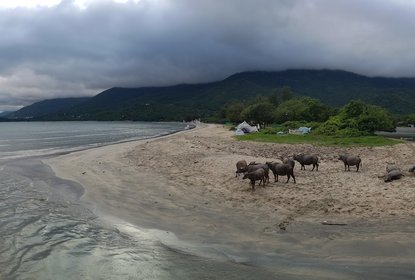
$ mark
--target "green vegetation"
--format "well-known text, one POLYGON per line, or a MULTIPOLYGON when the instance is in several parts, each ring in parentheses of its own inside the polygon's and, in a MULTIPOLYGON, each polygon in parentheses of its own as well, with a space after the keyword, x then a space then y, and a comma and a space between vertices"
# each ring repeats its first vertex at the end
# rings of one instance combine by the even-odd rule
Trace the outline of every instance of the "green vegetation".
POLYGON ((258 96, 252 100, 232 102, 223 108, 224 117, 235 124, 244 120, 255 123, 259 123, 263 127, 264 127, 275 122, 280 123, 288 123, 293 124, 313 122, 319 122, 326 121, 336 110, 329 106, 324 104, 319 100, 308 97, 295 96, 291 89, 285 87, 278 90, 272 95, 268 97, 262 96, 258 96))
MULTIPOLYGON (((374 135, 374 131, 393 131, 395 127, 395 121, 390 113, 384 108, 366 103, 360 100, 352 100, 340 109, 333 108, 324 104, 318 100, 307 97, 303 97, 292 94, 289 99, 282 101, 277 94, 267 98, 259 96, 252 100, 244 102, 233 103, 223 109, 224 116, 234 120, 246 120, 255 124, 260 123, 263 128, 261 132, 237 137, 238 139, 281 143, 309 143, 321 145, 335 145, 348 146, 355 145, 368 146, 391 145, 401 142, 374 135), (296 129, 300 127, 312 128, 311 133, 304 135, 287 135, 288 129, 296 129), (269 126, 264 129, 265 125, 269 126)), ((407 116, 409 121, 412 116, 407 116)))
POLYGON ((276 108, 275 113, 275 118, 278 123, 284 123, 288 121, 315 121, 319 122, 327 120, 334 112, 334 109, 324 104, 319 100, 308 97, 299 97, 297 98, 293 98, 282 103, 276 108))
POLYGON ((90 98, 60 98, 58 99, 53 99, 40 101, 33 104, 29 106, 23 108, 15 112, 8 114, 6 118, 15 119, 23 119, 40 118, 44 116, 50 115, 63 110, 69 109, 82 103, 88 100, 90 98))
POLYGON ((328 146, 378 146, 393 145, 397 144, 402 143, 402 141, 393 139, 386 138, 379 136, 371 136, 349 137, 340 137, 321 135, 312 134, 302 135, 276 135, 268 134, 263 132, 254 133, 240 136, 235 136, 237 140, 246 141, 254 141, 275 143, 296 144, 310 144, 328 146))
POLYGON ((353 100, 344 106, 337 115, 333 116, 316 129, 317 134, 345 137, 352 137, 369 135, 373 135, 375 131, 393 131, 395 127, 395 124, 391 114, 385 109, 378 106, 367 104, 361 101, 357 101, 353 100))
POLYGON ((415 113, 407 115, 405 115, 401 117, 399 121, 403 124, 401 125, 415 125, 415 113))
MULTIPOLYGON (((275 122, 282 123, 286 121, 310 121, 325 122, 327 117, 335 115, 336 111, 328 110, 343 106, 352 100, 361 100, 365 102, 386 108, 394 114, 402 115, 414 113, 415 103, 415 79, 379 78, 371 78, 344 71, 318 70, 286 70, 288 71, 268 72, 260 71, 239 73, 217 82, 198 84, 185 84, 164 87, 114 88, 109 89, 95 96, 75 104, 74 100, 51 100, 46 103, 26 107, 16 113, 15 118, 42 120, 126 120, 171 121, 195 118, 200 118, 205 121, 216 122, 224 122, 229 119, 233 122, 243 121, 239 113, 245 110, 244 115, 257 118, 260 110, 263 117, 259 122, 275 122), (270 106, 256 105, 255 96, 261 96, 262 100, 272 105, 274 121, 271 121, 270 106), (297 100, 298 96, 310 98, 297 100), (236 113, 232 117, 230 111, 236 113), (292 114, 293 109, 296 113, 292 114), (285 103, 283 107, 279 106, 285 103), (223 107, 228 104, 227 108, 223 107)), ((370 123, 369 119, 361 122, 370 123)))
POLYGON ((250 105, 244 109, 241 113, 241 119, 253 120, 257 123, 261 124, 263 128, 264 127, 268 124, 273 123, 275 119, 275 115, 273 111, 275 110, 275 108, 271 103, 263 102, 262 102, 250 105))

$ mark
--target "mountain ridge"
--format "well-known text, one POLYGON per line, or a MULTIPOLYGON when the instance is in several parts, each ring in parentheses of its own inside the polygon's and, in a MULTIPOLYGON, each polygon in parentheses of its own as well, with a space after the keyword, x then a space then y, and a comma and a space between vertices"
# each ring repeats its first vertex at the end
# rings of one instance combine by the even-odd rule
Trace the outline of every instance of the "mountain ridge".
POLYGON ((280 71, 251 71, 235 73, 219 81, 195 84, 179 84, 171 86, 126 88, 122 87, 113 87, 79 103, 54 112, 42 115, 37 119, 46 120, 137 120, 152 121, 179 120, 195 118, 204 118, 214 115, 225 105, 233 100, 246 100, 254 98, 258 95, 270 95, 277 89, 288 85, 296 94, 316 98, 331 106, 341 106, 353 99, 360 99, 366 102, 385 107, 395 114, 406 114, 414 112, 415 104, 415 78, 399 78, 369 77, 341 70, 309 70, 296 69, 280 71))
POLYGON ((89 99, 89 97, 71 97, 67 98, 59 98, 42 100, 34 103, 28 106, 26 106, 18 110, 7 115, 6 117, 10 119, 34 119, 39 118, 56 113, 60 111, 63 111, 79 104, 89 99))

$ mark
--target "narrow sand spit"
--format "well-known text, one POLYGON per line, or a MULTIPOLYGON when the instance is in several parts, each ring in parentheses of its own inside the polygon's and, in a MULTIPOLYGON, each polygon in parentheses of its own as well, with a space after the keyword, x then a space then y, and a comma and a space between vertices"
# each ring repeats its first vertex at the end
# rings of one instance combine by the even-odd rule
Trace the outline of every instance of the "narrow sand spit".
MULTIPOLYGON (((381 248, 382 263, 395 262, 408 264, 407 260, 415 257, 408 249, 415 247, 410 237, 413 233, 414 226, 404 227, 415 215, 415 177, 409 174, 399 180, 387 183, 377 177, 384 174, 387 162, 394 162, 405 171, 415 163, 415 143, 407 143, 386 147, 324 147, 309 145, 289 145, 236 141, 232 136, 232 132, 218 125, 202 125, 195 129, 156 139, 113 145, 70 154, 46 160, 58 176, 79 182, 86 190, 83 200, 92 204, 97 212, 119 218, 139 226, 172 231, 185 240, 213 242, 219 247, 224 244, 244 244, 260 251, 265 248, 272 249, 273 253, 286 249, 301 251, 311 255, 316 254, 335 260, 351 260, 358 265, 361 260, 368 260, 368 249, 360 243, 372 236, 371 248, 381 248), (296 185, 291 181, 286 184, 286 177, 280 177, 280 182, 273 183, 273 175, 264 189, 261 185, 252 193, 249 181, 235 178, 235 163, 240 160, 263 162, 275 160, 295 153, 313 153, 320 157, 319 171, 311 171, 310 165, 302 172, 297 162, 295 167, 296 185), (337 160, 338 154, 360 155, 362 159, 361 171, 344 172, 343 163, 337 160), (406 246, 404 255, 394 254, 397 240, 406 246), (332 231, 334 226, 322 225, 323 221, 336 224, 348 224, 332 231), (269 247, 279 237, 277 251, 269 247), (286 234, 295 231, 300 234, 295 236, 286 234)), ((371 260, 379 260, 370 254, 371 260)))

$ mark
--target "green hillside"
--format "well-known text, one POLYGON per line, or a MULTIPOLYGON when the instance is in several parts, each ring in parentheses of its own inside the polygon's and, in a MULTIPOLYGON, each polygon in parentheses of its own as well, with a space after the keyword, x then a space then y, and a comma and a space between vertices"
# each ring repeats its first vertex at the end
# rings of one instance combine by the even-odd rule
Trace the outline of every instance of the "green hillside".
POLYGON ((90 98, 60 98, 58 99, 52 99, 40 101, 7 115, 7 118, 12 119, 37 119, 69 109, 84 102, 90 98))
POLYGON ((114 87, 74 106, 69 106, 65 109, 42 115, 41 119, 68 120, 145 120, 149 121, 180 120, 198 117, 209 117, 218 112, 224 105, 233 100, 247 100, 259 95, 271 95, 276 89, 288 86, 297 94, 319 99, 328 105, 341 106, 353 99, 360 99, 369 103, 382 106, 397 114, 406 114, 415 112, 415 78, 372 78, 344 71, 324 70, 286 70, 288 71, 270 72, 259 71, 238 73, 218 82, 190 85, 186 84, 164 87, 152 87, 126 88, 114 87))

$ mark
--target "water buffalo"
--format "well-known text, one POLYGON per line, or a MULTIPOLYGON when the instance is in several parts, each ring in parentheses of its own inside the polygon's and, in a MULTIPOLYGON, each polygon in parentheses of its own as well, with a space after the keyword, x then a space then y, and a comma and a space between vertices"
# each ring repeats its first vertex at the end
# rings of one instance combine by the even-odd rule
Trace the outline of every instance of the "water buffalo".
POLYGON ((343 161, 345 169, 346 172, 346 168, 347 166, 347 170, 350 171, 350 166, 356 166, 356 172, 358 172, 361 165, 361 159, 359 156, 355 156, 339 155, 339 160, 343 161))
POLYGON ((236 163, 236 170, 235 174, 236 172, 235 178, 241 174, 239 173, 245 173, 247 165, 247 162, 245 160, 241 160, 236 163))
POLYGON ((263 184, 263 187, 265 187, 265 179, 266 181, 265 175, 265 171, 263 168, 259 168, 259 169, 253 171, 245 174, 243 178, 244 179, 250 179, 252 190, 253 192, 255 189, 255 183, 258 179, 260 181, 259 184, 259 185, 263 184))
POLYGON ((269 183, 269 168, 266 164, 256 163, 251 162, 246 168, 246 172, 248 173, 256 170, 261 168, 264 169, 265 173, 265 177, 269 183))
POLYGON ((294 181, 295 184, 296 182, 296 180, 293 172, 293 168, 291 164, 274 162, 268 162, 266 163, 274 175, 274 182, 278 182, 278 176, 281 175, 287 175, 287 180, 286 182, 287 184, 289 180, 291 176, 292 177, 294 181))
POLYGON ((318 157, 315 155, 307 155, 301 154, 299 155, 293 155, 293 159, 297 161, 301 164, 301 170, 305 170, 305 165, 313 165, 312 172, 316 167, 316 171, 318 171, 319 163, 318 164, 319 160, 318 157))
POLYGON ((294 169, 295 164, 295 160, 293 158, 289 157, 287 158, 283 158, 282 161, 284 164, 288 164, 292 166, 294 169))
POLYGON ((403 176, 404 176, 400 170, 395 170, 397 169, 393 170, 387 173, 384 178, 384 182, 390 182, 390 181, 399 179, 403 176))

